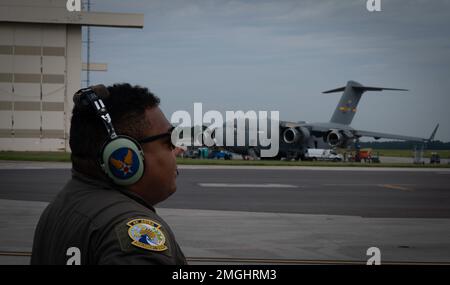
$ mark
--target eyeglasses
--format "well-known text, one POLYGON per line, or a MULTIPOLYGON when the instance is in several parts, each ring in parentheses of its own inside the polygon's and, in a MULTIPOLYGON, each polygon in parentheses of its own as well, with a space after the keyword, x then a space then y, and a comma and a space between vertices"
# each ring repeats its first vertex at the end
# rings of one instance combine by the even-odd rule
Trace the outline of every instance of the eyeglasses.
MULTIPOLYGON (((175 128, 176 127, 171 127, 169 131, 168 132, 152 136, 146 137, 140 140, 137 141, 141 144, 149 143, 160 139, 161 139, 169 137, 171 138, 172 133, 175 128)), ((172 149, 176 148, 177 147, 173 144, 171 139, 169 139, 172 149)))

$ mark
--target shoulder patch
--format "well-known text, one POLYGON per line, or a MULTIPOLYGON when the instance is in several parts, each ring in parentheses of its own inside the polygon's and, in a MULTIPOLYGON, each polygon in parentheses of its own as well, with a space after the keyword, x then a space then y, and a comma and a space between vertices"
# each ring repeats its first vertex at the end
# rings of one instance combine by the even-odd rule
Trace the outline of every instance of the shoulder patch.
POLYGON ((161 229, 161 225, 153 221, 148 219, 138 218, 130 221, 126 224, 129 228, 128 229, 128 235, 131 239, 131 244, 137 247, 151 251, 157 251, 159 252, 167 250, 168 248, 165 243, 166 243, 166 237, 161 229))

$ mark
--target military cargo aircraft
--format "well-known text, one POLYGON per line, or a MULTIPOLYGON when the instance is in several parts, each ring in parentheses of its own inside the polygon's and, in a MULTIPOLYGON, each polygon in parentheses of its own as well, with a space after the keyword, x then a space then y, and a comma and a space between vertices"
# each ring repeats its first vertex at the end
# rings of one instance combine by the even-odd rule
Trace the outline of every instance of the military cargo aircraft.
MULTIPOLYGON (((326 93, 344 92, 329 122, 318 123, 296 122, 280 121, 279 126, 280 143, 278 155, 273 158, 278 159, 284 158, 297 160, 303 158, 305 153, 308 148, 345 148, 352 145, 362 137, 371 137, 377 139, 383 138, 418 142, 423 144, 433 139, 440 124, 437 124, 430 137, 426 138, 408 136, 369 131, 354 129, 350 125, 357 110, 357 106, 364 92, 369 91, 381 91, 385 90, 404 91, 409 90, 403 89, 364 86, 357 82, 349 81, 346 86, 326 91, 322 93, 326 93)), ((258 145, 254 146, 247 145, 238 147, 236 146, 224 146, 224 148, 235 153, 256 157, 260 157, 260 150, 263 148, 258 145)))

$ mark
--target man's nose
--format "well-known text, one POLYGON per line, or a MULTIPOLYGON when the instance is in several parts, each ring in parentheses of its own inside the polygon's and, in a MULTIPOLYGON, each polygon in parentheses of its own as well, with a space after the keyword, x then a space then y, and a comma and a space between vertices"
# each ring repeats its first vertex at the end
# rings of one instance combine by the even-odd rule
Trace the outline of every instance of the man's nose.
POLYGON ((183 153, 185 150, 179 147, 175 147, 172 151, 172 152, 175 157, 183 153))

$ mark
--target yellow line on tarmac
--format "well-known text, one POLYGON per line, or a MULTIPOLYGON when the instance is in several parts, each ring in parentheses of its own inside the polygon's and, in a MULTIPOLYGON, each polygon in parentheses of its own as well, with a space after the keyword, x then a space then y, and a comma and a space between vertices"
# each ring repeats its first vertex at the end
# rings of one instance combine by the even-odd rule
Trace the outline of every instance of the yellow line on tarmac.
MULTIPOLYGON (((234 258, 196 257, 187 257, 187 260, 191 262, 229 263, 246 264, 279 264, 302 265, 365 265, 367 261, 347 260, 312 260, 290 259, 262 259, 234 258)), ((387 261, 385 262, 381 261, 381 264, 386 265, 450 265, 450 262, 419 262, 397 261, 387 261)))
MULTIPOLYGON (((189 262, 217 263, 225 263, 248 264, 278 264, 301 265, 365 265, 367 261, 347 260, 313 260, 291 259, 267 259, 245 258, 205 257, 186 257, 189 262)), ((388 261, 384 262, 380 264, 387 265, 450 265, 450 262, 420 262, 398 261, 388 261)), ((14 256, 27 257, 31 256, 31 252, 0 251, 0 256, 14 256)))
POLYGON ((0 256, 22 256, 24 257, 31 256, 31 252, 21 252, 5 251, 1 251, 0 254, 0 256))
POLYGON ((377 185, 383 188, 386 188, 391 189, 405 191, 413 191, 413 189, 398 185, 392 184, 381 184, 377 185))

